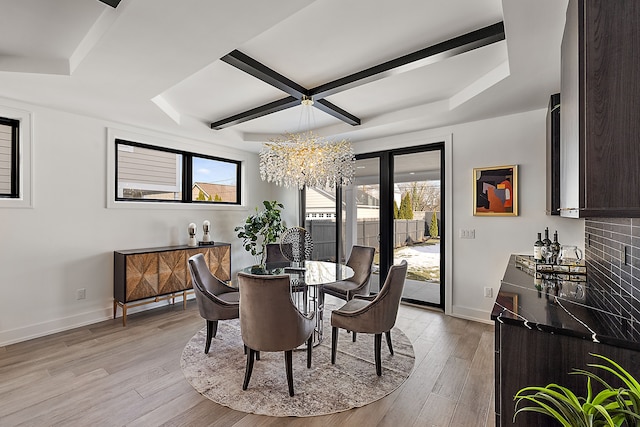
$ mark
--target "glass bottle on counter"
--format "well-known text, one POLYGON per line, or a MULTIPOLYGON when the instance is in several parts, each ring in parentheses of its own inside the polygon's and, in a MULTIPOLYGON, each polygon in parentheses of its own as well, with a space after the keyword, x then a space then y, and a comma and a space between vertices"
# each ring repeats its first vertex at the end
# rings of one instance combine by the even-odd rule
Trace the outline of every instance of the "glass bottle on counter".
POLYGON ((543 260, 542 253, 542 249, 544 245, 542 240, 541 237, 541 233, 537 233, 537 239, 534 244, 534 251, 533 255, 534 259, 536 262, 540 262, 543 260))
POLYGON ((558 234, 557 229, 554 233, 554 239, 551 245, 551 247, 553 255, 552 262, 555 264, 557 262, 559 253, 560 251, 560 245, 558 241, 558 234))
POLYGON ((549 238, 549 230, 547 226, 544 231, 545 237, 542 241, 544 246, 549 247, 551 247, 552 242, 551 241, 549 238))

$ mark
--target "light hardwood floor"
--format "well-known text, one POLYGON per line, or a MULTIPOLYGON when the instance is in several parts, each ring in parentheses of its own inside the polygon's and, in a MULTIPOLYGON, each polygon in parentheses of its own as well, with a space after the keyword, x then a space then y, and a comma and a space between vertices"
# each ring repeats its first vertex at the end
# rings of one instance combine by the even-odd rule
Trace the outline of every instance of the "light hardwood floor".
POLYGON ((431 426, 480 427, 494 425, 493 326, 449 317, 437 312, 404 305, 400 308, 397 324, 412 341, 416 355, 414 371, 399 389, 382 399, 364 407, 332 415, 307 418, 277 418, 241 413, 213 403, 196 392, 183 377, 180 367, 180 353, 191 337, 204 326, 193 300, 183 312, 181 303, 131 315, 124 329, 120 318, 0 348, 0 426, 51 426, 231 426, 431 426))

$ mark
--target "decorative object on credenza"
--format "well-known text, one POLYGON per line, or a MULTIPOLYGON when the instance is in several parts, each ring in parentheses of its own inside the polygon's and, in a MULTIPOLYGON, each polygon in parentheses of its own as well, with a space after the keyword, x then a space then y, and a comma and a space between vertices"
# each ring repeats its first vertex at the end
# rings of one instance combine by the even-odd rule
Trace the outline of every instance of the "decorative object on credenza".
POLYGON ((281 210, 284 206, 276 201, 263 201, 264 209, 261 211, 256 207, 254 214, 248 216, 243 226, 237 226, 234 230, 239 238, 243 240, 243 248, 258 259, 259 265, 264 265, 266 260, 266 245, 270 243, 275 243, 280 235, 287 229, 281 218, 281 210))
POLYGON ((210 235, 210 222, 207 220, 206 219, 203 223, 203 237, 202 241, 204 242, 208 242, 211 240, 210 235))
POLYGON ((215 242, 211 239, 210 230, 210 222, 206 219, 203 223, 203 236, 202 241, 198 242, 200 246, 213 245, 214 243, 215 242))
POLYGON ((191 222, 188 226, 188 230, 189 236, 188 246, 193 247, 194 247, 198 246, 198 242, 196 238, 196 224, 191 222))
POLYGON ((495 167, 479 168, 473 168, 473 216, 518 216, 518 196, 517 165, 495 167))

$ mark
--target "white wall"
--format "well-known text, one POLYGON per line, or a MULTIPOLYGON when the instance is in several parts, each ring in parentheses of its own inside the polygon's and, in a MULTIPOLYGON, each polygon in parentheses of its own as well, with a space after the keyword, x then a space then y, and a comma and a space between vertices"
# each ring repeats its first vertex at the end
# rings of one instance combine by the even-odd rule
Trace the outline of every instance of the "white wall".
MULTIPOLYGON (((202 141, 168 135, 2 99, 0 105, 33 112, 34 181, 33 208, 0 208, 0 290, 4 296, 0 308, 0 346, 110 318, 112 314, 113 250, 184 244, 187 240, 186 228, 190 221, 200 225, 205 218, 211 221, 214 240, 232 243, 232 271, 255 262, 243 249, 233 230, 264 199, 277 199, 285 204, 284 219, 288 225, 296 225, 298 210, 297 191, 273 186, 260 181, 257 155, 202 141), (181 207, 107 208, 107 129, 147 135, 152 139, 168 139, 184 149, 242 160, 244 165, 245 207, 181 207), (86 300, 76 300, 76 289, 86 288, 86 300)), ((551 231, 558 229, 561 243, 583 245, 584 221, 545 216, 545 110, 519 114, 362 143, 356 146, 357 152, 374 151, 386 148, 416 145, 447 139, 452 184, 449 229, 451 246, 448 312, 453 315, 487 321, 494 298, 483 298, 483 287, 489 286, 497 290, 510 253, 530 253, 537 232, 548 226, 551 231), (472 168, 507 164, 519 164, 520 217, 472 217, 472 168), (460 228, 476 230, 476 240, 462 240, 456 237, 460 228)))
POLYGON ((213 240, 232 243, 232 271, 254 263, 254 259, 243 250, 233 231, 256 206, 262 206, 262 200, 276 198, 284 203, 287 210, 284 217, 288 224, 297 225, 297 191, 282 190, 260 180, 257 155, 203 141, 157 133, 31 105, 0 99, 0 105, 33 112, 33 163, 34 175, 33 208, 0 208, 0 291, 3 296, 0 306, 0 346, 65 329, 103 320, 112 317, 113 283, 113 251, 118 250, 182 244, 187 244, 187 225, 193 221, 200 226, 205 219, 211 220, 213 240), (243 162, 245 189, 245 207, 168 207, 149 205, 139 208, 107 208, 107 129, 147 136, 151 143, 156 140, 169 140, 177 147, 201 153, 236 159, 243 162), (86 288, 86 300, 76 300, 76 289, 86 288))
POLYGON ((452 274, 445 278, 448 290, 447 313, 461 317, 488 322, 493 305, 510 253, 531 253, 536 234, 548 226, 551 234, 558 229, 560 243, 584 246, 584 220, 553 217, 545 215, 545 183, 546 178, 545 153, 546 129, 545 125, 546 109, 529 112, 398 136, 357 144, 358 153, 381 150, 386 148, 411 146, 446 140, 451 142, 447 145, 451 152, 449 170, 452 184, 447 187, 452 200, 446 219, 450 228, 446 240, 452 244, 450 259, 452 274), (473 191, 472 170, 476 167, 503 166, 517 163, 519 170, 519 217, 473 217, 473 191), (475 229, 475 239, 462 239, 458 237, 460 229, 475 229), (485 286, 493 288, 493 298, 485 298, 483 292, 485 286))

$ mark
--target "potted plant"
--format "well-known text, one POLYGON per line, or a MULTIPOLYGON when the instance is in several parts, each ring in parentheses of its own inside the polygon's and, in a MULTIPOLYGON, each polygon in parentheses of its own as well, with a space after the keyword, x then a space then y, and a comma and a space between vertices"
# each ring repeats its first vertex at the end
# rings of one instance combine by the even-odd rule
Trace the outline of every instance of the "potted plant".
POLYGON ((604 360, 607 364, 588 364, 588 366, 601 369, 612 374, 623 382, 623 386, 617 388, 612 386, 595 373, 575 368, 573 374, 583 375, 587 377, 587 397, 578 397, 571 390, 556 384, 550 384, 544 387, 526 387, 518 391, 514 397, 516 411, 514 415, 514 423, 518 414, 525 412, 534 412, 546 415, 556 420, 564 427, 586 427, 605 426, 610 427, 631 426, 640 426, 640 384, 625 370, 615 362, 601 355, 590 354, 604 360), (594 396, 591 381, 596 380, 605 388, 594 396))
POLYGON ((243 239, 243 246, 245 250, 249 252, 259 260, 259 265, 264 267, 266 254, 266 245, 270 243, 275 243, 280 234, 286 230, 286 227, 282 221, 281 216, 281 210, 285 207, 276 201, 263 201, 264 209, 259 211, 257 207, 255 213, 247 217, 243 226, 239 226, 234 229, 238 237, 243 239))

